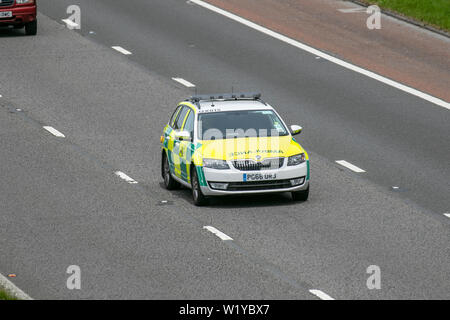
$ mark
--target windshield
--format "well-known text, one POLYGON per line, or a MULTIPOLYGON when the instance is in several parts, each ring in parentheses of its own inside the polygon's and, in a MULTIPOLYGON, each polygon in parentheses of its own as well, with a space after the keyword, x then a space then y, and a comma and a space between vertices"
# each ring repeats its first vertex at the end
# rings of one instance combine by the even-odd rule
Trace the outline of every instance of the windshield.
POLYGON ((200 140, 233 139, 231 138, 252 137, 285 136, 289 134, 279 117, 271 110, 242 110, 238 111, 234 111, 207 113, 199 114, 199 130, 198 132, 200 140))

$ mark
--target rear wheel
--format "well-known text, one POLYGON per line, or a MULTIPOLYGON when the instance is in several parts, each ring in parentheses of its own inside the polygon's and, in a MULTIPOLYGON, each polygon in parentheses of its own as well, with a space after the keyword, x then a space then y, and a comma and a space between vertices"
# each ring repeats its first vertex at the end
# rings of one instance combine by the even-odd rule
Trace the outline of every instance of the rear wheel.
POLYGON ((308 200, 309 192, 309 185, 308 188, 305 190, 298 191, 292 192, 292 199, 295 201, 306 201, 308 200))
POLYGON ((25 25, 25 31, 26 35, 36 35, 37 33, 37 20, 35 20, 26 24, 25 25))
POLYGON ((197 206, 202 206, 207 204, 208 200, 203 194, 201 190, 199 181, 196 168, 194 165, 193 168, 191 172, 191 179, 192 193, 194 204, 197 206))
POLYGON ((162 162, 162 175, 164 180, 164 184, 166 189, 171 190, 179 188, 180 184, 172 177, 170 172, 170 168, 167 156, 166 156, 164 152, 162 162))

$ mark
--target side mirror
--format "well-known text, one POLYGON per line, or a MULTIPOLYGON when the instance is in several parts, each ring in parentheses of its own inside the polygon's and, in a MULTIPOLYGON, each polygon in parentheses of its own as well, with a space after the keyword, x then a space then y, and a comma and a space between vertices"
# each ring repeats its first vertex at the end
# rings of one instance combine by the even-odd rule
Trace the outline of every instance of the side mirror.
POLYGON ((292 135, 296 135, 301 133, 302 129, 302 127, 297 125, 291 125, 290 127, 292 135))
POLYGON ((177 131, 175 134, 175 138, 176 140, 185 141, 191 141, 191 137, 190 132, 186 131, 177 131))

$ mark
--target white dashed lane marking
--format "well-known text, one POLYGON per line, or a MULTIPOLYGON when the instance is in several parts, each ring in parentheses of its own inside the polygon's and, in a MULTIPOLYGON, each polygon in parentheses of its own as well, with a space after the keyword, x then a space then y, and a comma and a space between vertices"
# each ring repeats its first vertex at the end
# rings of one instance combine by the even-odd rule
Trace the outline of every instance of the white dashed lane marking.
POLYGON ((192 83, 184 79, 180 78, 173 78, 171 79, 187 87, 194 87, 196 86, 192 83))
POLYGON ((227 240, 233 240, 232 238, 215 228, 211 226, 204 226, 203 229, 205 229, 209 231, 214 234, 222 240, 226 241, 227 240))
POLYGON ((127 182, 131 184, 135 184, 139 183, 124 173, 120 171, 116 171, 118 172, 115 172, 115 176, 116 175, 127 182))
POLYGON ((450 213, 444 213, 444 217, 445 216, 448 218, 450 218, 450 213))
POLYGON ((66 25, 70 28, 74 28, 72 29, 79 28, 79 25, 71 20, 69 19, 62 19, 63 22, 67 24, 66 25))
POLYGON ((129 51, 119 46, 112 46, 112 50, 113 49, 125 55, 130 55, 133 54, 129 51))
POLYGON ((65 135, 60 132, 54 128, 50 126, 44 126, 43 128, 52 134, 57 137, 64 138, 65 138, 65 135))
POLYGON ((321 290, 313 289, 312 289, 308 291, 310 292, 310 293, 316 296, 322 300, 336 300, 330 296, 322 291, 321 290))
POLYGON ((366 171, 344 160, 336 160, 336 164, 337 163, 355 172, 360 173, 366 172, 366 171))

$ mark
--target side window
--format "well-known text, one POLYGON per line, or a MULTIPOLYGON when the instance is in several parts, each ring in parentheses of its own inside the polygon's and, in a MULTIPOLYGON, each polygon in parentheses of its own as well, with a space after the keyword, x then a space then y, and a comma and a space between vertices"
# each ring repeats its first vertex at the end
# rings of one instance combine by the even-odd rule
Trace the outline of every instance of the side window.
POLYGON ((185 124, 183 130, 187 131, 191 134, 191 138, 193 139, 194 131, 194 113, 192 110, 190 111, 185 124))
POLYGON ((185 118, 187 113, 189 110, 190 109, 184 106, 183 106, 177 118, 173 127, 173 129, 177 130, 181 129, 185 118))
POLYGON ((177 107, 171 118, 169 122, 169 126, 173 127, 174 125, 174 123, 180 110, 182 107, 183 106, 179 106, 178 109, 177 107))

